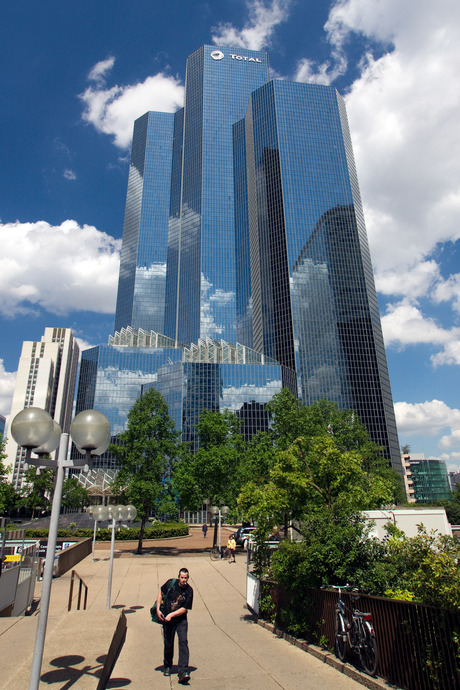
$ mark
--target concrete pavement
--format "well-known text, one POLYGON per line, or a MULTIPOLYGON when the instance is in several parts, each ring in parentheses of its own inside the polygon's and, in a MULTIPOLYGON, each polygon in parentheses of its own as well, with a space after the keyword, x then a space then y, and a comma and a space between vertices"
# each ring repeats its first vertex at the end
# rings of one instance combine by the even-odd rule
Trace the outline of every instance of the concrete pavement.
MULTIPOLYGON (((332 687, 336 690, 357 690, 359 683, 256 624, 245 605, 246 579, 246 554, 238 551, 236 564, 225 561, 212 561, 202 547, 211 545, 210 533, 205 541, 197 531, 189 538, 169 541, 171 555, 164 555, 168 545, 147 542, 144 556, 134 555, 135 543, 117 544, 113 573, 111 611, 106 609, 109 552, 106 545, 98 545, 94 563, 89 555, 75 569, 88 586, 88 611, 67 613, 70 573, 53 581, 48 628, 40 688, 96 688, 114 629, 121 611, 126 614, 127 630, 125 642, 106 688, 178 688, 177 674, 165 679, 162 673, 162 628, 150 621, 149 611, 161 585, 170 577, 175 577, 183 564, 190 570, 190 583, 194 590, 194 604, 189 616, 189 633, 191 686, 202 689, 277 689, 294 690, 305 687, 316 690, 332 687)), ((17 620, 6 629, 0 626, 0 648, 2 656, 2 678, 0 688, 18 690, 27 689, 36 616, 2 620, 17 620)))

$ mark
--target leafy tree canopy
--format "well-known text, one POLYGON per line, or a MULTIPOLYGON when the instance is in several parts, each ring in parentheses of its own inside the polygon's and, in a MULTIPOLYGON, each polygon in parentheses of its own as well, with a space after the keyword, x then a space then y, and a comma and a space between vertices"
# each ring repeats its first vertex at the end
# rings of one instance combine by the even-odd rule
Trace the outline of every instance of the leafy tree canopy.
POLYGON ((418 535, 410 537, 388 524, 389 538, 383 541, 370 537, 368 522, 359 514, 338 515, 326 510, 303 522, 303 541, 284 541, 273 555, 268 575, 293 593, 299 606, 308 597, 307 588, 317 588, 326 584, 343 584, 347 583, 365 593, 401 598, 441 607, 460 609, 460 572, 458 566, 460 555, 460 542, 454 538, 433 532, 429 533, 420 525, 418 535))
POLYGON ((435 606, 451 607, 460 609, 460 573, 458 565, 460 560, 460 543, 458 539, 444 535, 440 535, 433 531, 429 533, 420 525, 417 536, 410 538, 400 533, 390 538, 387 545, 386 566, 392 577, 392 582, 390 586, 412 593, 414 600, 435 606))
POLYGON ((24 472, 22 487, 20 491, 20 505, 31 511, 33 519, 36 509, 46 510, 50 509, 54 492, 56 470, 52 468, 47 468, 39 469, 35 466, 31 466, 24 472))
POLYGON ((326 510, 333 513, 339 513, 376 508, 394 503, 400 489, 400 480, 381 455, 381 449, 370 440, 368 433, 354 412, 347 410, 339 410, 336 404, 328 401, 321 401, 309 407, 301 407, 289 391, 285 390, 275 396, 269 405, 272 418, 271 434, 274 452, 273 461, 264 480, 260 478, 245 485, 239 496, 238 505, 244 516, 258 520, 260 534, 269 532, 274 526, 304 520, 307 516, 326 510))
POLYGON ((83 509, 84 506, 89 504, 90 500, 89 492, 79 482, 77 478, 73 477, 66 478, 63 484, 61 505, 66 508, 79 509, 83 509))
POLYGON ((160 393, 152 388, 136 401, 128 414, 126 431, 118 436, 119 445, 112 444, 109 448, 121 466, 113 485, 113 490, 135 506, 141 521, 141 529, 137 553, 142 553, 142 544, 145 522, 152 513, 156 503, 162 495, 163 479, 169 472, 178 452, 178 433, 169 414, 167 404, 160 393))
POLYGON ((5 440, 0 433, 0 515, 2 515, 14 508, 19 498, 13 486, 8 482, 8 467, 4 464, 7 457, 5 451, 5 440))
POLYGON ((199 510, 204 500, 208 500, 213 504, 226 504, 231 507, 235 505, 239 486, 238 469, 244 449, 244 444, 240 429, 241 423, 237 416, 227 409, 222 412, 205 410, 201 414, 197 428, 200 444, 199 450, 195 453, 189 452, 183 455, 180 461, 175 466, 173 478, 173 484, 180 497, 181 506, 193 510, 199 510))

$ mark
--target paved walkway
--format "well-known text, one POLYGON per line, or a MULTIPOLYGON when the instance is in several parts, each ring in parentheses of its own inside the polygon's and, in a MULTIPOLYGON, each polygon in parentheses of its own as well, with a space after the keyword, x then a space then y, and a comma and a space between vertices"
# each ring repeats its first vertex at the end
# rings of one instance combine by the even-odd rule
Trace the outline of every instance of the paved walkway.
MULTIPOLYGON (((133 553, 136 545, 131 542, 116 544, 116 558, 114 562, 111 610, 106 609, 109 556, 108 544, 97 545, 94 562, 88 557, 78 564, 76 570, 89 588, 87 611, 66 613, 70 574, 53 581, 48 629, 40 688, 96 688, 97 676, 120 610, 125 610, 128 625, 126 639, 107 687, 112 689, 133 688, 138 689, 179 687, 176 674, 166 679, 162 674, 162 629, 150 621, 149 611, 161 585, 170 577, 177 576, 180 567, 184 565, 190 570, 190 583, 194 589, 194 605, 189 617, 189 633, 191 686, 202 689, 274 689, 297 690, 303 687, 316 690, 332 687, 336 690, 355 690, 361 686, 355 681, 256 624, 245 606, 246 554, 239 550, 235 565, 225 561, 211 561, 203 546, 211 547, 210 533, 205 541, 200 533, 194 533, 191 538, 169 541, 170 555, 164 555, 166 544, 146 542, 146 553, 140 556, 133 553)), ((30 627, 36 623, 33 617, 20 619, 24 631, 14 644, 5 634, 0 636, 1 657, 10 661, 9 669, 3 665, 1 687, 19 690, 27 687, 33 632, 30 627), (13 644, 17 661, 23 657, 22 675, 11 671, 11 648, 13 644)))

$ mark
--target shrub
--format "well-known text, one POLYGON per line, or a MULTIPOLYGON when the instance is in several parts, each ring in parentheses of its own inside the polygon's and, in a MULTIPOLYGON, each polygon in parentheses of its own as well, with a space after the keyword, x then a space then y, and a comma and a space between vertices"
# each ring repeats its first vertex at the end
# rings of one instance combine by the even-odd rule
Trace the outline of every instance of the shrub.
MULTIPOLYGON (((189 532, 188 525, 183 523, 159 523, 154 527, 145 529, 144 536, 145 539, 162 539, 170 537, 187 536, 189 532)), ((77 529, 58 529, 58 538, 92 538, 94 533, 93 528, 81 528, 77 529)), ((138 540, 139 536, 140 528, 136 527, 127 528, 123 527, 115 530, 115 539, 119 541, 134 540, 138 540)), ((26 538, 44 539, 48 538, 48 529, 30 529, 26 531, 26 538)), ((111 529, 104 527, 96 531, 96 541, 111 541, 111 529)))

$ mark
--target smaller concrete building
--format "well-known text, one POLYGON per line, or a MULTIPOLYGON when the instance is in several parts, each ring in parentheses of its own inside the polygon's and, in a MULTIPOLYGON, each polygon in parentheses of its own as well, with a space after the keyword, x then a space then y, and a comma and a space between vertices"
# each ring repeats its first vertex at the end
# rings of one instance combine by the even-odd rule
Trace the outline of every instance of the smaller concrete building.
POLYGON ((405 509, 383 510, 375 510, 365 511, 365 515, 372 521, 373 526, 371 536, 383 539, 387 536, 387 531, 385 527, 388 523, 392 523, 399 529, 405 533, 407 537, 415 537, 418 533, 418 526, 423 525, 427 531, 436 530, 439 535, 445 535, 452 536, 452 528, 447 519, 445 508, 403 508, 405 509))
MULTIPOLYGON (((34 406, 45 409, 60 426, 63 432, 69 432, 71 422, 79 355, 79 348, 70 328, 45 328, 45 332, 40 341, 23 341, 9 423, 13 420, 16 414, 25 408, 34 406)), ((25 449, 19 448, 7 431, 8 438, 6 446, 7 460, 6 464, 13 465, 13 474, 12 481, 16 488, 21 487, 25 449)))

